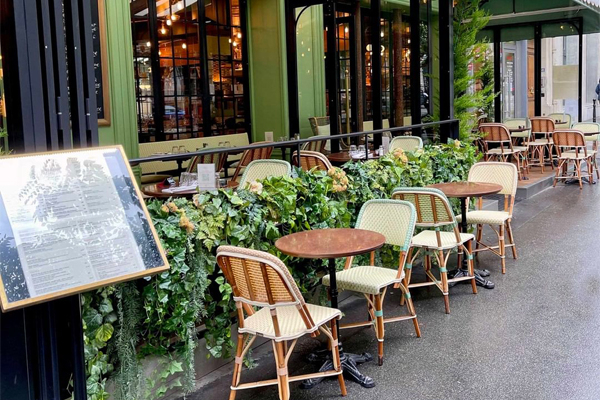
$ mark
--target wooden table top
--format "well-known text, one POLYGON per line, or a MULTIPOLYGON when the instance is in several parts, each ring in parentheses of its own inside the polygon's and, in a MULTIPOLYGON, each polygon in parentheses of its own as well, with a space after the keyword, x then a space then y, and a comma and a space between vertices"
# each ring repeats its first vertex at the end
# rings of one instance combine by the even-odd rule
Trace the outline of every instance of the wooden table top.
POLYGON ((323 259, 340 258, 368 253, 382 247, 385 242, 385 236, 379 233, 367 230, 344 228, 338 228, 336 229, 322 229, 300 232, 288 235, 281 238, 276 241, 275 246, 283 253, 295 257, 314 259, 323 259))
POLYGON ((480 197, 498 193, 502 190, 502 186, 494 183, 472 182, 452 182, 448 183, 444 183, 429 185, 428 187, 439 189, 441 191, 448 197, 455 198, 480 197))
MULTIPOLYGON (((349 152, 345 151, 340 151, 342 152, 328 154, 327 157, 332 163, 345 163, 352 160, 353 161, 367 161, 364 158, 354 159, 350 156, 349 152)), ((373 159, 377 159, 381 157, 377 155, 373 152, 369 152, 369 160, 373 159)))
POLYGON ((190 197, 198 193, 198 191, 196 188, 188 190, 182 192, 172 193, 167 193, 162 191, 165 189, 170 189, 178 187, 178 185, 167 187, 159 187, 159 184, 154 184, 150 185, 142 186, 142 192, 146 195, 152 197, 158 198, 181 197, 190 197))

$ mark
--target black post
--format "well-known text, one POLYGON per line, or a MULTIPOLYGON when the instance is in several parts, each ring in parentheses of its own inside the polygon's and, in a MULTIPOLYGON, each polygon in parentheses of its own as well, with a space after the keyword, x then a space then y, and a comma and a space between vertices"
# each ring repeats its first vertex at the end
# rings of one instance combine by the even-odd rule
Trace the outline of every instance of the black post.
POLYGON ((298 93, 297 53, 296 32, 296 19, 294 2, 287 0, 285 4, 286 42, 287 60, 288 97, 289 121, 289 126, 290 132, 286 133, 289 138, 292 132, 300 132, 298 93))
POLYGON ((579 20, 578 51, 579 49, 578 60, 578 118, 578 122, 582 122, 583 102, 583 18, 580 18, 579 20))
POLYGON ((494 52, 494 92, 496 96, 494 100, 494 114, 495 122, 500 123, 502 122, 502 96, 501 92, 502 88, 501 63, 501 32, 499 28, 495 28, 493 36, 494 38, 494 46, 493 44, 494 52))
POLYGON ((535 116, 541 116, 542 112, 542 108, 541 75, 542 61, 541 52, 541 25, 535 25, 534 46, 534 102, 535 116))
MULTIPOLYGON (((153 107, 152 111, 155 131, 155 141, 166 141, 166 135, 164 131, 164 99, 161 92, 162 85, 160 72, 160 61, 158 53, 159 29, 157 18, 156 1, 148 1, 148 17, 150 36, 152 45, 151 52, 152 57, 150 61, 152 70, 152 81, 153 107)), ((209 102, 207 104, 206 99, 203 102, 203 108, 210 111, 209 102)), ((205 84, 205 88, 204 93, 208 93, 208 84, 205 84)), ((203 113, 204 123, 206 128, 206 114, 203 113)), ((205 41, 200 48, 206 49, 205 41)), ((207 81, 207 75, 203 75, 203 79, 207 81)), ((200 24, 200 30, 204 29, 203 24, 200 24)), ((201 65, 206 64, 201 62, 201 65)), ((210 122, 210 113, 209 120, 210 122)))
MULTIPOLYGON (((339 118, 340 114, 339 109, 339 62, 337 49, 336 36, 337 25, 336 22, 336 6, 334 0, 328 0, 324 5, 324 17, 327 34, 326 76, 326 81, 329 107, 330 127, 330 134, 333 136, 340 134, 339 118)), ((331 153, 339 152, 339 140, 331 140, 331 153)))
MULTIPOLYGON (((440 2, 439 17, 439 38, 440 89, 439 93, 440 99, 440 120, 448 120, 454 118, 454 71, 453 44, 453 6, 451 1, 446 2, 440 2)), ((440 126, 440 141, 445 144, 450 136, 458 140, 458 128, 455 133, 448 124, 440 126)))
MULTIPOLYGON (((372 93, 373 127, 374 130, 382 129, 383 125, 382 108, 382 79, 381 75, 382 71, 381 54, 381 38, 380 34, 381 28, 381 0, 371 0, 371 11, 370 15, 371 31, 371 41, 372 51, 371 56, 372 76, 371 83, 372 93)), ((376 148, 381 144, 381 136, 376 134, 374 144, 376 148)), ((401 79, 401 77, 393 77, 395 78, 401 79)))
POLYGON ((596 107, 597 100, 595 97, 593 100, 593 122, 595 123, 597 118, 597 114, 596 107))
MULTIPOLYGON (((412 125, 421 124, 421 68, 420 61, 421 57, 420 50, 420 8, 421 0, 410 0, 410 36, 411 40, 410 47, 410 91, 411 117, 412 125)), ((416 136, 421 136, 421 129, 416 129, 411 132, 416 136)), ((446 9, 440 3, 440 8, 446 9)), ((447 3, 452 3, 448 1, 447 3)))

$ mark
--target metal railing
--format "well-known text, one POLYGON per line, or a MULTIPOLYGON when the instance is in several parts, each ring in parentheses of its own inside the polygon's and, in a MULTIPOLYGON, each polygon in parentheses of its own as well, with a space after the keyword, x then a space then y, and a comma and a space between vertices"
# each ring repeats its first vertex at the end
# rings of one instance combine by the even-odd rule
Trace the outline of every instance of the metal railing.
POLYGON ((334 142, 343 139, 364 138, 366 157, 368 160, 370 151, 369 148, 370 136, 382 135, 389 131, 393 136, 410 131, 414 134, 416 132, 422 132, 422 130, 435 127, 446 128, 446 134, 440 134, 441 141, 445 141, 448 138, 458 138, 459 119, 449 120, 423 123, 414 125, 351 133, 328 136, 314 136, 306 139, 290 140, 273 142, 228 148, 223 147, 211 148, 190 152, 174 154, 159 154, 141 158, 135 158, 129 160, 131 166, 136 166, 143 163, 162 161, 176 161, 181 167, 181 163, 196 156, 202 156, 216 154, 227 153, 233 150, 237 152, 242 152, 246 150, 257 149, 270 147, 283 149, 282 158, 285 157, 286 150, 290 148, 299 153, 304 144, 314 142, 330 141, 334 142))

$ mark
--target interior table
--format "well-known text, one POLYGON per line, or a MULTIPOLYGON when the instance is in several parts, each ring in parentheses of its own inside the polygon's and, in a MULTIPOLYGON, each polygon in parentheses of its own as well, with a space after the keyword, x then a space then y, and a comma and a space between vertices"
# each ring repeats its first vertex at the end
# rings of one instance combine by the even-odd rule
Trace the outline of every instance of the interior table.
MULTIPOLYGON (((459 198, 461 206, 461 216, 462 218, 460 227, 462 232, 466 233, 468 228, 467 213, 467 199, 472 198, 481 197, 498 193, 502 190, 502 186, 494 183, 472 182, 450 182, 431 185, 429 187, 438 189, 444 193, 449 198, 459 198)), ((495 285, 490 281, 483 278, 482 275, 489 276, 489 272, 485 270, 475 270, 476 281, 478 285, 488 289, 493 289, 495 285)), ((455 277, 468 276, 468 271, 466 265, 466 257, 463 257, 463 263, 457 271, 455 277)))
POLYGON ((142 187, 142 192, 146 195, 150 197, 159 198, 182 197, 186 197, 191 198, 193 195, 198 194, 198 190, 196 188, 192 188, 188 190, 181 191, 177 191, 173 193, 164 192, 165 189, 174 189, 178 187, 178 184, 171 186, 163 186, 160 184, 153 184, 142 187))
MULTIPOLYGON (((323 229, 299 232, 282 237, 276 241, 275 246, 284 254, 295 257, 313 259, 328 259, 328 272, 330 276, 330 290, 331 304, 332 308, 338 308, 338 293, 336 277, 336 259, 368 253, 382 247, 385 242, 385 236, 374 231, 346 228, 323 229)), ((340 352, 343 371, 346 376, 366 388, 374 387, 375 383, 373 379, 362 374, 356 364, 373 360, 372 356, 367 353, 360 355, 344 353, 340 340, 340 352)), ((324 363, 320 369, 321 372, 333 369, 333 364, 329 356, 324 356, 324 363)), ((318 379, 310 379, 303 382, 302 386, 307 389, 316 386, 323 378, 318 379)), ((315 360, 321 357, 311 355, 311 359, 315 360)))
POLYGON ((350 161, 364 161, 381 158, 374 152, 369 152, 368 158, 352 158, 348 151, 339 151, 341 152, 327 154, 327 158, 329 159, 331 163, 336 164, 344 164, 350 161))

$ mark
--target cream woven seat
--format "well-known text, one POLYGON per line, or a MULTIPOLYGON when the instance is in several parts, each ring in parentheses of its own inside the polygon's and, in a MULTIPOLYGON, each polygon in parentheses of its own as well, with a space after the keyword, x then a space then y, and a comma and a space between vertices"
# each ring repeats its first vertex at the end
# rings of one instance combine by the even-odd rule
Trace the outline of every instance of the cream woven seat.
MULTIPOLYGON (((475 211, 469 211, 467 215, 467 221, 472 224, 483 224, 500 225, 505 223, 511 216, 508 212, 502 211, 477 210, 475 211)), ((462 222, 462 216, 458 215, 456 218, 459 223, 462 222)))
MULTIPOLYGON (((498 193, 505 196, 504 207, 504 211, 485 211, 480 209, 483 207, 483 200, 479 197, 477 205, 478 209, 474 211, 469 211, 466 215, 468 224, 477 225, 475 254, 481 251, 491 251, 501 258, 502 274, 506 272, 505 256, 506 252, 506 247, 512 247, 513 258, 517 259, 517 251, 511 227, 512 215, 517 189, 518 174, 515 166, 510 163, 499 163, 481 162, 472 166, 469 174, 468 181, 473 182, 478 182, 493 183, 502 186, 502 190, 498 193), (482 243, 483 225, 489 225, 494 231, 498 237, 498 244, 493 246, 482 243), (509 243, 506 245, 505 234, 507 232, 509 243)), ((460 216, 457 220, 461 221, 460 216)))
POLYGON ((446 196, 440 190, 429 188, 396 188, 391 198, 410 201, 415 206, 417 213, 417 227, 427 229, 413 237, 411 247, 407 257, 405 283, 406 288, 435 285, 443 294, 446 313, 450 313, 449 300, 449 282, 454 282, 470 280, 474 294, 477 293, 471 250, 473 235, 460 233, 452 209, 446 196), (468 276, 462 276, 458 278, 448 279, 446 266, 449 255, 453 249, 457 249, 459 256, 459 265, 463 252, 467 254, 468 276), (425 258, 424 267, 428 282, 411 283, 412 263, 423 251, 425 258), (432 263, 431 252, 436 259, 440 274, 439 280, 431 271, 432 263), (452 232, 444 232, 439 229, 445 227, 451 228, 452 232), (433 228, 433 231, 426 228, 433 228), (415 254, 413 249, 417 249, 415 254))
POLYGON ((287 161, 279 160, 256 160, 249 163, 239 183, 238 189, 246 189, 248 184, 254 181, 276 176, 291 176, 291 166, 287 161))
MULTIPOLYGON (((529 118, 508 118, 503 123, 509 130, 518 128, 522 127, 526 128, 530 128, 530 123, 529 118)), ((531 133, 531 129, 527 129, 522 132, 511 132, 510 135, 513 140, 513 144, 516 145, 520 142, 525 143, 529 142, 531 133)))
POLYGON ((423 143, 421 138, 417 136, 397 136, 392 139, 389 146, 389 152, 393 152, 395 149, 400 148, 405 151, 409 152, 413 152, 419 149, 423 148, 423 143))
POLYGON ((482 136, 484 151, 484 157, 485 161, 491 161, 508 162, 511 158, 516 162, 519 173, 519 179, 523 178, 529 170, 528 147, 520 146, 513 146, 510 134, 507 127, 503 124, 491 123, 487 123, 479 125, 479 130, 482 136), (490 148, 490 145, 496 145, 500 147, 490 148))
MULTIPOLYGON (((413 205, 407 202, 395 200, 370 200, 363 205, 358 217, 356 228, 378 232, 385 236, 386 244, 400 247, 399 265, 397 269, 392 269, 374 266, 375 262, 375 253, 371 252, 370 266, 358 266, 352 267, 353 257, 348 258, 344 270, 336 273, 336 279, 338 290, 348 290, 362 293, 367 300, 369 320, 341 326, 340 329, 375 325, 375 331, 379 344, 378 348, 379 366, 383 364, 383 346, 385 333, 384 326, 387 323, 412 319, 417 337, 421 335, 416 314, 409 291, 404 284, 404 268, 410 246, 410 241, 414 231, 416 213, 413 205), (402 291, 407 302, 408 314, 384 319, 383 312, 383 302, 388 287, 393 286, 402 291)), ((330 286, 330 275, 323 277, 323 285, 330 286)))
POLYGON ((598 143, 600 139, 600 123, 588 122, 584 122, 582 123, 578 123, 574 124, 572 129, 580 131, 585 134, 585 141, 592 144, 592 150, 598 151, 598 143), (588 134, 592 132, 594 134, 588 134))
POLYGON ((413 237, 412 244, 415 247, 420 247, 438 250, 445 250, 454 248, 467 242, 474 239, 474 235, 461 232, 458 240, 454 232, 439 232, 439 243, 438 240, 438 235, 436 231, 423 231, 413 237))
POLYGON ((579 183, 580 189, 583 188, 582 180, 584 177, 588 178, 590 184, 594 184, 594 171, 600 180, 600 172, 598 171, 596 159, 596 151, 587 149, 587 147, 584 135, 581 131, 573 130, 557 130, 554 135, 555 145, 558 155, 559 163, 554 180, 553 186, 555 187, 559 179, 571 179, 574 174, 579 183), (585 162, 587 166, 587 172, 582 171, 582 162, 585 162), (572 163, 574 168, 573 174, 569 173, 568 168, 572 163))
POLYGON ((230 246, 220 246, 217 250, 217 261, 231 287, 238 314, 238 337, 231 390, 229 399, 234 400, 238 390, 278 384, 280 400, 290 400, 289 382, 313 378, 323 378, 329 376, 337 376, 342 395, 346 395, 339 351, 336 321, 341 318, 341 311, 334 309, 306 304, 293 278, 284 263, 278 258, 268 253, 259 251, 230 246), (290 377, 288 371, 288 361, 299 337, 308 334, 317 335, 320 331, 329 338, 334 369, 319 373, 290 377), (274 355, 277 367, 277 378, 253 383, 240 384, 241 373, 244 357, 258 335, 272 340, 274 355), (261 309, 255 312, 255 306, 261 309), (288 348, 288 341, 292 341, 288 348))

